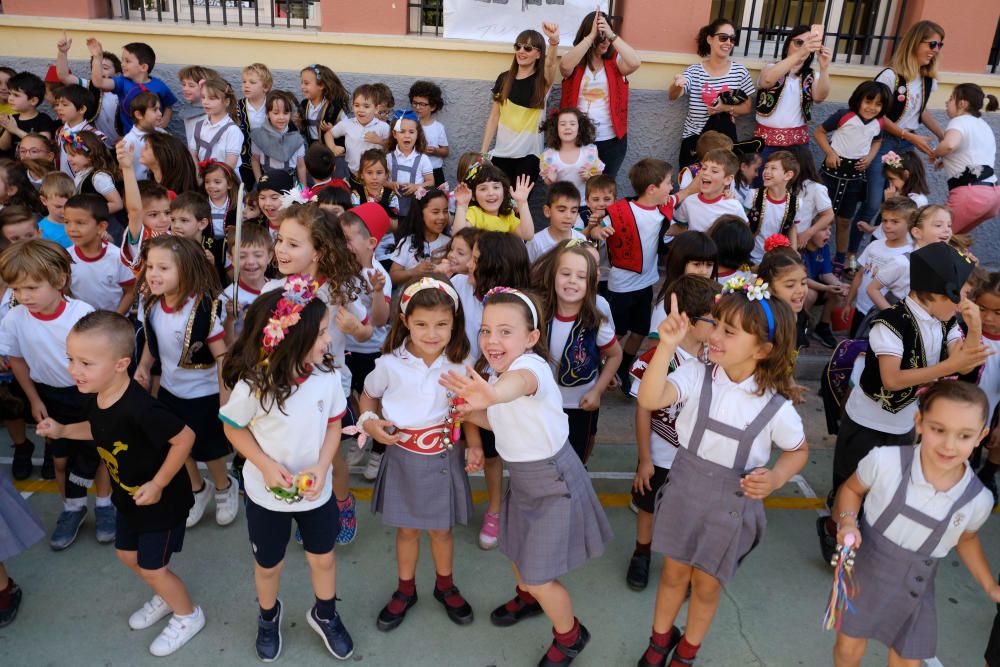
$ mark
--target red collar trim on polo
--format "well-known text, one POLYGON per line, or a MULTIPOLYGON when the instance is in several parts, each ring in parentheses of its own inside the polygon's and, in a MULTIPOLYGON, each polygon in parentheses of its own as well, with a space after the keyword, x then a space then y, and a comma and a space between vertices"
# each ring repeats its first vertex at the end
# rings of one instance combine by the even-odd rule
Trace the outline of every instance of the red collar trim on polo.
POLYGON ((35 318, 42 321, 51 321, 56 319, 62 315, 66 308, 67 302, 65 298, 63 298, 54 312, 50 314, 37 313, 29 310, 29 313, 35 318))

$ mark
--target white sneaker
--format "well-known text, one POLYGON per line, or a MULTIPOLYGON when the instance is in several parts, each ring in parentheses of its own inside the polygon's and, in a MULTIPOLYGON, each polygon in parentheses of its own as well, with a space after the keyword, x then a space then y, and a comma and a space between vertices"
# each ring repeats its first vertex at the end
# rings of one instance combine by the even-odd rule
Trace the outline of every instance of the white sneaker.
POLYGON ((149 600, 142 607, 131 615, 128 620, 129 627, 134 630, 142 630, 150 627, 170 614, 171 610, 169 606, 159 595, 155 595, 149 600))
POLYGON ((366 480, 372 481, 377 478, 381 462, 384 455, 383 453, 377 453, 373 451, 370 455, 365 469, 362 474, 366 480))
POLYGON ((345 456, 348 465, 352 467, 360 465, 363 460, 365 455, 368 450, 368 447, 357 447, 357 440, 347 440, 348 446, 345 456))
POLYGON ((190 510, 186 523, 186 527, 190 528, 194 526, 201 520, 208 502, 210 498, 214 495, 215 486, 211 479, 203 478, 204 487, 201 492, 194 493, 194 504, 190 510))
POLYGON ((216 515, 217 525, 224 526, 231 524, 237 517, 239 505, 239 493, 237 480, 230 476, 228 477, 230 484, 228 489, 221 491, 216 491, 215 495, 216 515))
POLYGON ((160 657, 170 655, 188 642, 204 627, 206 622, 205 615, 200 607, 195 607, 195 613, 187 617, 172 616, 164 630, 154 639, 149 648, 151 654, 160 657))

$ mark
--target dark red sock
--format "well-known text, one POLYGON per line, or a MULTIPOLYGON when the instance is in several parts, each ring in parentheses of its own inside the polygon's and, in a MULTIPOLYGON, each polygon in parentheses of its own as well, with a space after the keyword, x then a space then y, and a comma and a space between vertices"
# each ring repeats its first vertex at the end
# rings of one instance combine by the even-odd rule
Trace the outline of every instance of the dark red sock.
POLYGON ((566 633, 558 633, 553 626, 553 634, 555 642, 549 649, 547 653, 547 658, 552 661, 561 661, 566 656, 559 648, 559 646, 571 646, 579 640, 580 634, 580 625, 578 619, 574 617, 574 624, 570 631, 566 633))
MULTIPOLYGON (((700 645, 693 645, 688 642, 686 636, 682 636, 675 651, 675 656, 687 660, 693 660, 696 656, 700 648, 700 645)), ((672 660, 670 667, 686 667, 686 666, 678 662, 672 660)))
MULTIPOLYGON (((411 596, 415 594, 416 590, 415 583, 415 579, 406 580, 398 579, 398 591, 404 595, 411 596)), ((406 603, 400 600, 394 598, 389 601, 388 608, 389 612, 393 614, 399 614, 406 610, 406 603)))
MULTIPOLYGON (((668 649, 673 630, 663 633, 659 633, 653 630, 651 637, 652 644, 663 649, 668 649)), ((653 665, 658 665, 665 662, 666 656, 662 655, 651 648, 648 648, 644 656, 645 661, 653 665)))
POLYGON ((509 601, 506 605, 507 610, 511 612, 516 612, 521 605, 530 605, 536 603, 536 599, 528 592, 518 587, 516 589, 516 597, 509 601))
POLYGON ((651 543, 646 543, 644 544, 637 541, 633 555, 638 556, 651 556, 651 543))
MULTIPOLYGON (((443 592, 454 588, 453 576, 451 574, 447 575, 436 574, 436 589, 443 592)), ((466 604, 466 600, 458 592, 448 595, 444 599, 445 603, 450 607, 457 608, 461 607, 466 604)))

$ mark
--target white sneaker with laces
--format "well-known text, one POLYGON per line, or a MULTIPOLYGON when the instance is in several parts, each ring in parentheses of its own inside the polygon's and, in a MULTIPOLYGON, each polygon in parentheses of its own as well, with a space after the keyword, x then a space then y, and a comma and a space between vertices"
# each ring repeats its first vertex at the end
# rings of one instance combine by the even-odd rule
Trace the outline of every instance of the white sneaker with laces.
POLYGON ((363 475, 366 480, 372 481, 377 478, 381 462, 384 455, 383 453, 377 453, 373 451, 370 455, 365 469, 363 475))
POLYGON ((223 526, 231 524, 237 517, 239 505, 239 493, 237 480, 230 476, 228 477, 230 484, 228 488, 222 491, 216 491, 215 495, 216 513, 216 520, 218 525, 223 526))
POLYGON ((170 614, 171 610, 169 606, 159 595, 154 595, 150 600, 144 603, 142 607, 131 615, 128 620, 129 627, 134 630, 138 630, 147 629, 170 614))
POLYGON ((215 486, 211 479, 203 478, 204 487, 201 492, 194 493, 194 504, 190 510, 186 523, 186 527, 190 528, 194 526, 201 520, 208 502, 215 492, 215 486))
POLYGON ((187 643, 200 631, 204 628, 206 622, 205 615, 200 607, 195 607, 195 613, 186 617, 172 616, 164 630, 154 639, 149 648, 151 654, 160 657, 170 655, 187 643))

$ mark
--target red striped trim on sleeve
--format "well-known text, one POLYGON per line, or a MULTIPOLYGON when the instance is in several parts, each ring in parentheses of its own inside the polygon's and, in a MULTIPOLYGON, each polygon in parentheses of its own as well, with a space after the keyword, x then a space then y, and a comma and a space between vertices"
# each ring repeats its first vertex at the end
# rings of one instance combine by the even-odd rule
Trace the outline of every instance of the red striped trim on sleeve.
POLYGON ((606 351, 616 343, 619 341, 616 335, 609 342, 602 346, 599 346, 599 350, 602 352, 606 351))
POLYGON ((206 340, 206 343, 212 343, 223 339, 225 335, 225 334, 224 330, 218 334, 214 336, 210 337, 206 340))
POLYGON ((346 407, 340 414, 334 417, 329 418, 328 420, 328 424, 340 421, 345 416, 347 412, 346 407))

